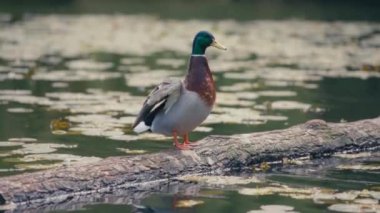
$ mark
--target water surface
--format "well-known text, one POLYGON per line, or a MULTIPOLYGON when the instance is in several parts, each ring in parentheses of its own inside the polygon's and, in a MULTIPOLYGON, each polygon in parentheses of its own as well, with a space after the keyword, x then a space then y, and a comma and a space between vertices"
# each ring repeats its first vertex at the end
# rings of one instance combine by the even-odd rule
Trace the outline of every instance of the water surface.
MULTIPOLYGON (((162 19, 145 15, 32 15, 15 22, 6 20, 0 23, 0 149, 0 175, 4 176, 50 168, 86 161, 91 162, 110 156, 150 153, 173 148, 170 138, 152 134, 135 135, 130 128, 145 97, 154 86, 166 78, 184 78, 193 35, 199 30, 210 29, 219 41, 230 49, 226 52, 210 49, 207 54, 217 85, 217 102, 212 115, 189 136, 194 141, 211 134, 227 135, 281 129, 313 119, 323 119, 329 122, 344 122, 375 117, 379 115, 380 104, 379 51, 380 43, 379 24, 359 22, 282 21, 253 21, 243 22, 228 20, 211 21, 162 19)), ((182 191, 167 191, 145 197, 134 204, 148 206, 158 212, 211 212, 246 212, 250 210, 265 210, 265 205, 284 205, 280 209, 294 208, 299 212, 325 211, 330 205, 345 203, 336 198, 321 202, 314 197, 325 190, 330 194, 353 191, 360 194, 348 203, 362 202, 367 191, 379 193, 378 167, 360 167, 339 169, 343 163, 339 163, 317 178, 311 172, 301 175, 280 170, 271 171, 259 185, 235 186, 228 188, 199 185, 196 193, 188 194, 182 191), (315 191, 306 192, 308 197, 284 196, 279 192, 253 196, 242 193, 241 188, 253 188, 277 185, 305 189, 315 187, 315 191), (178 200, 192 200, 197 205, 186 207, 178 206, 178 200)), ((116 211, 131 211, 137 208, 128 201, 91 205, 84 207, 90 212, 112 209, 116 211)), ((371 165, 378 166, 379 161, 370 154, 355 164, 360 165, 367 163, 364 159, 372 159, 371 165)), ((367 199, 378 199, 368 194, 367 199)), ((77 210, 81 207, 66 207, 77 210)))

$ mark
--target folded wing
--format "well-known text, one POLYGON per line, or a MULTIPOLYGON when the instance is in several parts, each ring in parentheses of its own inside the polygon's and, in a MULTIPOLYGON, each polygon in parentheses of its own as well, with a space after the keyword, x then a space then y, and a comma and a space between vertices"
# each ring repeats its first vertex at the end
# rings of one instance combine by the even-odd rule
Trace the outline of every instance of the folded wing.
POLYGON ((182 86, 182 82, 179 80, 166 80, 153 89, 147 98, 144 102, 143 106, 138 115, 133 125, 133 130, 138 133, 144 132, 149 130, 152 123, 154 119, 158 112, 162 111, 166 112, 170 110, 172 106, 176 103, 180 95, 182 86))

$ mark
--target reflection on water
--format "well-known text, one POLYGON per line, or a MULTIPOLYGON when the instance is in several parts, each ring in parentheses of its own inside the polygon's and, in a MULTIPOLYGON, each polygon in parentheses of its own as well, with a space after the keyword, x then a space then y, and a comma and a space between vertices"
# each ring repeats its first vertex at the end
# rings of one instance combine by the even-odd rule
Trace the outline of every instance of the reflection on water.
MULTIPOLYGON (((107 15, 46 15, 29 17, 17 22, 1 22, 0 43, 0 175, 8 175, 76 163, 96 161, 108 156, 141 154, 172 148, 169 138, 152 134, 135 135, 130 128, 136 114, 150 89, 165 78, 182 78, 185 72, 193 35, 200 29, 210 29, 221 42, 230 48, 223 54, 210 49, 207 54, 218 86, 217 103, 211 115, 190 137, 193 141, 211 134, 234 134, 285 128, 313 118, 321 118, 331 122, 350 121, 378 116, 380 107, 380 75, 378 68, 380 63, 379 46, 380 36, 377 30, 380 25, 375 23, 333 23, 309 21, 266 21, 238 22, 234 21, 164 20, 149 16, 107 15)), ((232 213, 240 201, 245 207, 236 212, 252 210, 266 212, 276 210, 283 212, 316 210, 330 208, 347 208, 339 202, 324 202, 322 206, 315 206, 310 200, 316 191, 291 195, 280 188, 293 190, 284 183, 293 179, 278 175, 279 186, 274 192, 272 183, 257 191, 251 189, 230 191, 216 190, 222 197, 199 196, 181 197, 175 205, 179 208, 191 208, 206 212, 213 205, 229 208, 232 213), (248 205, 251 195, 262 194, 268 195, 262 200, 255 197, 257 205, 248 205), (283 206, 270 206, 279 203, 283 206), (283 202, 274 202, 280 198, 283 202)), ((348 187, 342 193, 353 196, 349 190, 356 189, 354 194, 367 201, 353 199, 352 208, 358 208, 366 202, 372 202, 378 190, 368 188, 368 184, 359 184, 358 188, 348 187), (367 198, 363 194, 365 189, 369 190, 367 198)), ((165 212, 168 208, 172 195, 148 197, 145 202, 165 212), (165 201, 163 207, 157 206, 160 201, 165 201)), ((379 167, 363 166, 359 164, 353 167, 337 166, 335 182, 342 180, 343 171, 371 170, 378 171, 379 167)), ((329 188, 327 195, 319 193, 323 200, 338 196, 325 182, 320 181, 320 188, 329 188)), ((380 183, 369 179, 366 172, 359 176, 373 185, 380 183)), ((313 186, 313 181, 305 182, 305 186, 313 186)), ((198 190, 211 193, 206 187, 198 190)), ((313 180, 308 175, 304 179, 313 180)), ((278 172, 283 175, 287 172, 278 172)))

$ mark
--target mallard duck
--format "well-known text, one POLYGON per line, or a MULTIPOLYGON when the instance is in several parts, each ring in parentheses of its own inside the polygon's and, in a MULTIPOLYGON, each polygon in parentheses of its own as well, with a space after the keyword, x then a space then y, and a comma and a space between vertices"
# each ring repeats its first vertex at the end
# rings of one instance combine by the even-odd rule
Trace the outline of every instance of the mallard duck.
POLYGON ((206 50, 210 45, 219 49, 226 50, 227 48, 217 42, 212 34, 205 31, 201 31, 195 35, 192 48, 192 53, 189 61, 188 72, 184 80, 168 80, 164 81, 152 90, 145 101, 133 125, 133 130, 137 133, 148 131, 161 134, 168 136, 173 136, 173 145, 179 149, 190 149, 192 145, 191 146, 188 134, 204 121, 210 113, 214 104, 216 96, 215 85, 205 54, 206 50), (183 144, 178 142, 178 136, 183 136, 183 144))

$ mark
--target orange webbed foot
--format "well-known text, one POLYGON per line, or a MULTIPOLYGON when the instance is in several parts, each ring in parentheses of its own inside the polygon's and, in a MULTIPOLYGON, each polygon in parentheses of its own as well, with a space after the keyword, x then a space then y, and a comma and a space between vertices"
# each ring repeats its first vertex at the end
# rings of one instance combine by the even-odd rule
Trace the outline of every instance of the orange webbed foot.
POLYGON ((192 148, 197 146, 197 144, 195 144, 191 142, 190 142, 188 134, 185 134, 183 137, 184 141, 183 144, 185 144, 191 147, 192 148))
POLYGON ((173 137, 173 144, 177 149, 182 150, 187 150, 191 149, 191 145, 190 147, 189 144, 184 143, 182 144, 178 142, 178 139, 177 134, 174 130, 172 135, 173 137))

